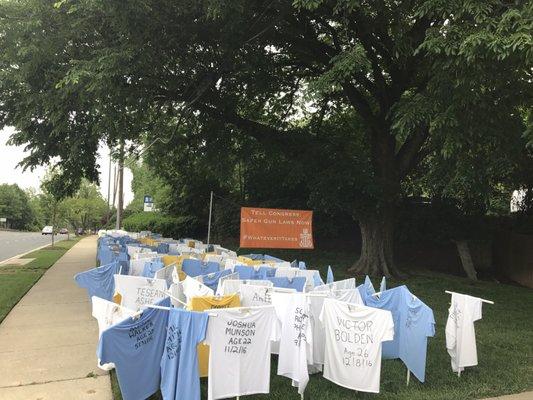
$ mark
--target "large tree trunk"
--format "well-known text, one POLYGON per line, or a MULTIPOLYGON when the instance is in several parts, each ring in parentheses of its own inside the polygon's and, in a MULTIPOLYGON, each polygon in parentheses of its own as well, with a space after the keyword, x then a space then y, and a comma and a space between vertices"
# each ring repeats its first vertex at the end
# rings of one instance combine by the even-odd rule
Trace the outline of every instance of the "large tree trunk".
POLYGON ((388 209, 378 214, 365 216, 359 219, 362 241, 361 254, 359 260, 348 270, 356 274, 372 275, 374 276, 399 277, 399 274, 394 264, 394 207, 390 204, 388 209))

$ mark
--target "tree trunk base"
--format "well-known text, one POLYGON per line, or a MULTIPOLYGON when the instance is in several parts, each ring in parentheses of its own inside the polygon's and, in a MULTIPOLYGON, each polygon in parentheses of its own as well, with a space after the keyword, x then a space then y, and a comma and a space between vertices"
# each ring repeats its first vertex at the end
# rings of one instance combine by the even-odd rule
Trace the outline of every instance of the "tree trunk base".
POLYGON ((358 261, 348 270, 350 273, 374 276, 380 276, 400 278, 401 276, 399 272, 396 268, 393 261, 393 224, 392 215, 381 215, 368 218, 360 219, 359 224, 361 230, 362 244, 361 255, 358 261))
POLYGON ((384 277, 390 278, 405 279, 408 275, 403 274, 397 269, 395 265, 389 264, 383 259, 379 261, 375 260, 370 260, 367 258, 360 257, 348 270, 348 272, 357 275, 365 275, 377 277, 384 277))

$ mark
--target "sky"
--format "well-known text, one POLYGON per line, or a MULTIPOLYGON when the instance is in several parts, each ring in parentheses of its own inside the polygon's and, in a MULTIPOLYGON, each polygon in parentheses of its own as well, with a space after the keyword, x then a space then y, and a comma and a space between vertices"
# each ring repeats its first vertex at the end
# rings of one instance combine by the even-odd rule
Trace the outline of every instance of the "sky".
MULTIPOLYGON (((6 143, 10 135, 14 132, 14 128, 6 128, 0 131, 0 184, 6 183, 9 184, 18 184, 21 188, 26 189, 32 187, 39 191, 40 183, 47 170, 47 166, 40 166, 32 171, 27 170, 24 172, 17 165, 25 156, 24 146, 8 146, 6 143)), ((109 170, 109 151, 105 145, 99 147, 97 164, 99 165, 100 177, 100 190, 104 199, 107 199, 108 176, 109 170)), ((132 175, 130 170, 126 168, 124 172, 124 201, 126 206, 133 198, 133 194, 131 190, 131 185, 132 175)), ((113 183, 111 186, 111 194, 113 189, 113 183)), ((113 178, 113 168, 112 166, 112 180, 113 178)))

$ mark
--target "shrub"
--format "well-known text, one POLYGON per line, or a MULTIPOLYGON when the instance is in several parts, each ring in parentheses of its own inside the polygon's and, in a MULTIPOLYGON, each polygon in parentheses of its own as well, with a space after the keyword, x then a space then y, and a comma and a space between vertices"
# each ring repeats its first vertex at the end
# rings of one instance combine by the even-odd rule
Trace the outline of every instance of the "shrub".
POLYGON ((126 231, 137 232, 147 230, 152 232, 161 234, 166 237, 172 237, 176 238, 189 236, 197 229, 194 217, 180 216, 170 216, 155 212, 140 212, 129 216, 123 220, 123 226, 126 231))

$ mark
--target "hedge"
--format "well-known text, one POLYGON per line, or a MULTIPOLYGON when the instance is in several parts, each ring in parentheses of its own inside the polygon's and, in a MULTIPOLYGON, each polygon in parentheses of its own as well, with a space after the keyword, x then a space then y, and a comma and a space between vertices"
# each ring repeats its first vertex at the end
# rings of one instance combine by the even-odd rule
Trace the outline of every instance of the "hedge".
POLYGON ((197 227, 196 220, 192 217, 177 216, 177 217, 165 215, 158 212, 139 212, 131 215, 124 219, 123 224, 124 229, 132 232, 149 231, 161 234, 166 237, 172 237, 177 238, 187 236, 196 231, 197 227))

